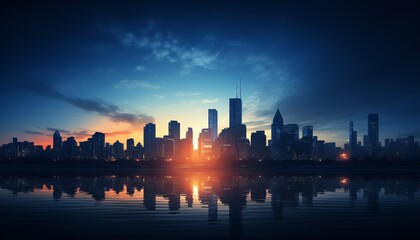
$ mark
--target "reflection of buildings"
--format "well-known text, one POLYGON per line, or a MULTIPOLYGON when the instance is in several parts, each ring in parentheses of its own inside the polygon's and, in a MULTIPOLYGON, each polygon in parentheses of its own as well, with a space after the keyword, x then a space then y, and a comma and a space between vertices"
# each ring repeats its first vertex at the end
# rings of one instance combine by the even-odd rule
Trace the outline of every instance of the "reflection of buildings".
MULTIPOLYGON (((299 208, 303 206, 317 208, 316 201, 317 194, 327 194, 344 188, 344 192, 338 191, 343 194, 348 194, 349 207, 353 207, 356 201, 366 201, 368 212, 376 216, 381 207, 379 203, 382 197, 389 196, 397 196, 401 198, 413 198, 420 189, 417 179, 393 178, 381 179, 372 179, 366 180, 362 178, 306 176, 257 176, 253 175, 241 176, 236 175, 226 176, 214 176, 210 178, 206 175, 192 178, 186 174, 179 174, 175 176, 163 176, 159 175, 147 176, 110 176, 88 177, 67 177, 63 176, 36 178, 5 176, 0 176, 0 188, 12 191, 15 195, 24 192, 32 192, 37 189, 49 190, 51 198, 58 200, 62 197, 76 197, 81 192, 89 194, 93 199, 100 201, 107 198, 107 192, 116 192, 118 197, 129 197, 136 196, 136 191, 141 191, 143 195, 142 204, 144 209, 154 211, 169 211, 169 213, 178 213, 185 208, 194 207, 201 210, 211 224, 225 218, 224 214, 228 214, 230 234, 234 238, 241 237, 243 218, 247 214, 245 208, 250 208, 255 205, 266 204, 271 207, 273 219, 280 220, 287 218, 291 208, 299 208), (198 194, 198 199, 193 199, 193 183, 196 185, 194 194, 198 194), (363 192, 364 199, 358 199, 358 192, 363 192), (156 204, 162 204, 163 208, 159 208, 156 204), (224 208, 228 208, 228 212, 223 212, 224 208), (251 197, 249 202, 247 202, 247 196, 251 197), (181 200, 185 195, 185 202, 181 200), (207 206, 207 210, 204 210, 203 206, 207 206)), ((334 197, 329 201, 335 201, 334 197)))

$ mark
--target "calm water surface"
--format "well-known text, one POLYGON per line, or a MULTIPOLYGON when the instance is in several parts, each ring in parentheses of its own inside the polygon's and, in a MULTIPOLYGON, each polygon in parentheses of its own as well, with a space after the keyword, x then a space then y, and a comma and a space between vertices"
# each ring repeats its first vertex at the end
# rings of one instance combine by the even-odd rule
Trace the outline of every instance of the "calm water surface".
POLYGON ((415 175, 410 177, 365 175, 361 176, 320 176, 316 175, 296 176, 291 175, 285 176, 271 174, 193 173, 189 172, 168 175, 159 173, 138 175, 106 176, 0 176, 0 236, 13 237, 78 238, 109 238, 132 237, 147 239, 198 239, 255 238, 268 239, 281 238, 350 239, 359 238, 384 239, 384 237, 420 237, 420 178, 415 175))

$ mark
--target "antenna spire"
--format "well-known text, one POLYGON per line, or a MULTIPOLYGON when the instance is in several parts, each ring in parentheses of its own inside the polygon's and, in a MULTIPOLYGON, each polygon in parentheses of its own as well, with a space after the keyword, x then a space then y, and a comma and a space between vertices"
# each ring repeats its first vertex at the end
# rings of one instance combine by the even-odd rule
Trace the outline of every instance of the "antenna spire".
POLYGON ((240 79, 239 92, 239 98, 241 98, 241 77, 240 79))

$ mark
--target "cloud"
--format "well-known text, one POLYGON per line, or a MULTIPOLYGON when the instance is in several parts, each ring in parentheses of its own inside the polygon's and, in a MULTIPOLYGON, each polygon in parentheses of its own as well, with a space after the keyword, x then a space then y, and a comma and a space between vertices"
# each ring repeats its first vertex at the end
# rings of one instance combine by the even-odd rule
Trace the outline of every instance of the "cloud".
POLYGON ((183 75, 189 74, 195 67, 200 67, 206 69, 215 69, 217 59, 219 55, 219 51, 212 51, 201 48, 203 47, 181 45, 180 40, 170 33, 165 34, 158 32, 154 24, 154 27, 139 31, 139 33, 129 32, 116 32, 122 45, 126 47, 129 47, 147 50, 152 58, 158 61, 165 61, 171 63, 178 63, 182 66, 178 74, 183 75))
POLYGON ((49 127, 45 129, 52 132, 59 131, 61 133, 69 134, 71 132, 67 130, 54 128, 49 127))
POLYGON ((219 98, 216 98, 212 99, 203 99, 201 102, 205 104, 211 103, 215 103, 219 101, 219 98))
POLYGON ((133 80, 122 80, 113 87, 117 89, 123 88, 130 89, 138 88, 153 89, 157 89, 160 87, 158 86, 153 84, 145 81, 133 80))
POLYGON ((116 136, 123 135, 131 134, 132 132, 133 131, 126 130, 122 130, 122 131, 106 132, 105 135, 107 137, 112 137, 116 136))
POLYGON ((139 114, 127 113, 123 112, 118 106, 105 102, 99 99, 95 100, 76 97, 72 97, 66 96, 60 93, 51 87, 40 82, 33 82, 29 87, 29 89, 41 95, 49 97, 72 105, 88 112, 92 112, 106 117, 115 122, 124 122, 137 125, 143 125, 149 122, 153 122, 154 118, 145 114, 139 114))
POLYGON ((47 135, 42 132, 36 131, 27 130, 23 130, 22 132, 33 135, 47 135))
POLYGON ((195 96, 201 95, 201 92, 179 92, 175 94, 175 96, 180 97, 195 96))
POLYGON ((135 67, 135 71, 142 72, 146 71, 146 68, 143 66, 139 65, 135 67))
POLYGON ((156 98, 163 99, 167 96, 163 95, 160 95, 156 94, 155 95, 151 95, 156 98))
POLYGON ((243 47, 248 45, 245 41, 237 40, 233 41, 227 41, 227 42, 230 46, 237 47, 243 47))

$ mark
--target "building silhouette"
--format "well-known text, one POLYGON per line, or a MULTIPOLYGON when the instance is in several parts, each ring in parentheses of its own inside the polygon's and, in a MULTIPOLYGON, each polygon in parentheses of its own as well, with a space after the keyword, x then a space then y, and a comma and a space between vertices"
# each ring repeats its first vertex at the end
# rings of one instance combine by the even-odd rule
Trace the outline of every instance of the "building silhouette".
POLYGON ((208 109, 208 128, 211 132, 212 137, 212 141, 215 141, 218 135, 218 113, 216 109, 208 109))
POLYGON ((229 101, 229 126, 230 128, 242 125, 242 99, 240 98, 230 98, 229 101))
POLYGON ((144 149, 146 158, 150 158, 152 154, 154 151, 155 142, 156 138, 156 125, 152 123, 149 123, 145 125, 143 129, 143 136, 144 140, 143 141, 144 145, 144 149))
POLYGON ((349 124, 349 136, 348 145, 348 149, 350 156, 354 156, 356 152, 357 146, 357 131, 354 131, 354 125, 353 121, 350 121, 349 124))
POLYGON ((271 145, 274 147, 279 147, 280 145, 280 137, 284 122, 283 123, 283 118, 279 110, 278 108, 273 119, 273 121, 271 127, 271 145))
POLYGON ((379 118, 378 114, 369 114, 368 117, 368 145, 370 145, 372 147, 379 147, 379 118))
POLYGON ((251 154, 252 158, 258 159, 261 160, 266 158, 266 136, 264 131, 256 131, 256 132, 251 134, 251 154))
POLYGON ((96 132, 94 133, 91 139, 92 143, 92 154, 93 159, 97 159, 102 160, 104 159, 105 137, 105 134, 100 132, 96 132))
POLYGON ((178 121, 172 120, 168 123, 168 136, 176 141, 180 139, 180 123, 178 121))
POLYGON ((58 130, 56 130, 53 135, 53 150, 61 150, 62 146, 62 136, 61 138, 60 134, 58 130))
POLYGON ((200 158, 203 160, 210 160, 212 156, 212 146, 213 142, 212 137, 212 133, 210 129, 202 129, 201 133, 199 135, 199 140, 198 138, 199 146, 199 150, 200 158))

